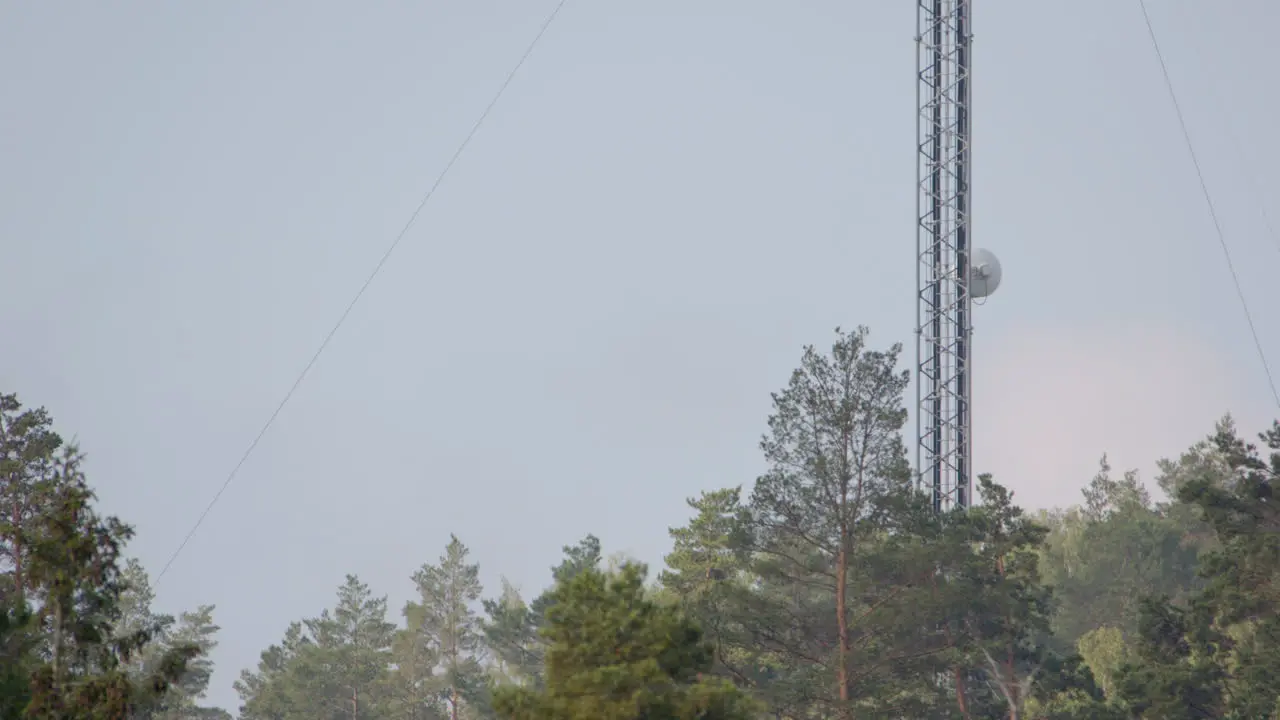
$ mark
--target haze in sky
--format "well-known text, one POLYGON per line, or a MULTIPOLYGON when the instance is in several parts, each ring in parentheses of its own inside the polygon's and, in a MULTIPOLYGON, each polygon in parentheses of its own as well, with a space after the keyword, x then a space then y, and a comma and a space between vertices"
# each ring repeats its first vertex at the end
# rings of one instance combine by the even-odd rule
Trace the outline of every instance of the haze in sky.
MULTIPOLYGON (((357 573, 399 608, 412 590, 411 572, 439 556, 452 531, 471 547, 490 593, 504 575, 533 595, 545 584, 562 546, 594 532, 611 551, 658 563, 698 491, 752 482, 770 401, 809 343, 829 344, 834 326, 869 325, 875 345, 905 342, 904 368, 914 359, 914 3, 825 1, 569 2, 301 388, 158 587, 160 609, 173 612, 213 602, 222 631, 211 701, 235 711, 231 681, 295 620, 321 611, 346 573, 357 573)), ((51 410, 64 433, 79 435, 104 505, 137 527, 131 552, 156 574, 191 527, 517 61, 557 0, 46 3, 9 0, 0 7, 0 261, 5 265, 0 388, 51 410)), ((1143 468, 1196 442, 1228 410, 1251 433, 1276 413, 1135 0, 981 1, 974 10, 974 234, 1005 266, 1001 291, 976 312, 975 454, 979 470, 992 472, 1032 508, 1075 502, 1104 450, 1117 468, 1143 468)), ((1280 248, 1263 212, 1280 221, 1274 120, 1279 114, 1269 49, 1280 6, 1266 0, 1148 2, 1266 352, 1280 364, 1280 336, 1268 311, 1280 305, 1280 248)))

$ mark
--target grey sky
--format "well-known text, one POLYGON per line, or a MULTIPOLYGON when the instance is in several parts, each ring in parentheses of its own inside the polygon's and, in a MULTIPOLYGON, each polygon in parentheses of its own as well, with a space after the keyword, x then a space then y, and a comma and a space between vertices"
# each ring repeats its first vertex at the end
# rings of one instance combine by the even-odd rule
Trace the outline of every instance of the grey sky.
MULTIPOLYGON (((752 481, 771 391, 783 385, 804 343, 828 343, 833 326, 870 325, 875 343, 910 342, 914 310, 914 4, 903 0, 570 2, 329 350, 159 588, 162 610, 215 602, 222 633, 212 700, 235 711, 231 680, 294 620, 320 611, 346 572, 357 572, 400 609, 417 565, 437 558, 452 531, 469 544, 491 589, 504 574, 532 594, 544 584, 561 546, 593 531, 613 550, 656 562, 668 546, 666 527, 686 521, 685 498, 702 490, 752 481)), ((103 501, 139 529, 132 550, 156 573, 199 514, 536 32, 556 0, 411 2, 24 2, 0 1, 0 259, 5 265, 0 386, 51 409, 64 432, 80 434, 103 501)), ((975 233, 1003 259, 1005 284, 977 316, 977 461, 1033 507, 1073 502, 1105 449, 1118 467, 1144 466, 1195 441, 1228 409, 1252 432, 1275 413, 1134 0, 981 0, 975 11, 975 233)), ((1266 139, 1279 113, 1269 47, 1280 6, 1267 0, 1150 0, 1149 4, 1266 348, 1280 368, 1278 248, 1263 226, 1263 204, 1280 220, 1280 148, 1266 139)))

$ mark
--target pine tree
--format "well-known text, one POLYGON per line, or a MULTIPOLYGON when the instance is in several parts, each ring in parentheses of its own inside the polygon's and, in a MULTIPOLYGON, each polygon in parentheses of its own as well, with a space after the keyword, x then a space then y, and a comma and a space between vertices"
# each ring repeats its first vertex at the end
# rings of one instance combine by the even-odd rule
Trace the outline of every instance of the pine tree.
POLYGON ((687 502, 696 514, 687 526, 668 529, 675 546, 665 559, 666 569, 660 575, 661 587, 674 598, 691 617, 697 620, 715 651, 714 673, 745 687, 767 694, 770 681, 779 663, 778 656, 763 650, 753 643, 743 620, 751 604, 748 599, 758 578, 753 571, 751 554, 747 550, 750 538, 750 517, 741 502, 741 488, 732 488, 703 493, 687 502))
POLYGON ((322 666, 324 673, 324 698, 335 717, 361 720, 378 717, 379 689, 385 685, 385 677, 391 660, 390 651, 396 626, 386 620, 387 602, 385 597, 374 597, 369 587, 353 575, 347 575, 337 594, 337 602, 332 610, 325 609, 318 618, 303 622, 313 641, 313 649, 306 654, 305 659, 322 666))
MULTIPOLYGON (((504 594, 497 600, 485 600, 483 604, 486 616, 481 625, 487 647, 499 661, 507 673, 514 675, 517 682, 537 687, 542 685, 546 643, 540 632, 546 623, 546 615, 554 601, 554 585, 526 605, 513 588, 504 587, 504 594)), ((561 562, 552 568, 553 582, 566 582, 585 570, 598 569, 602 558, 600 539, 589 534, 577 543, 562 548, 564 556, 561 562)))
POLYGON ((1179 500, 1199 506, 1201 518, 1213 530, 1216 549, 1206 553, 1201 568, 1206 586, 1181 606, 1161 597, 1147 598, 1142 610, 1134 660, 1123 665, 1118 674, 1119 695, 1136 718, 1225 718, 1232 720, 1275 717, 1280 709, 1280 512, 1275 501, 1280 480, 1280 422, 1261 436, 1269 455, 1263 458, 1256 445, 1243 442, 1230 427, 1220 427, 1213 443, 1230 472, 1225 478, 1194 477, 1179 488, 1179 500))
POLYGON ((958 636, 956 645, 965 671, 956 675, 956 683, 967 683, 970 691, 960 709, 969 717, 1003 716, 1011 720, 1023 718, 1052 653, 1046 642, 1050 633, 1051 591, 1041 583, 1037 552, 1048 530, 1030 519, 1012 501, 1012 495, 986 475, 978 477, 981 504, 941 520, 952 529, 943 542, 959 552, 954 560, 948 558, 940 583, 949 598, 949 625, 958 636), (972 678, 980 678, 983 682, 967 682, 972 678))
POLYGON ((325 610, 317 617, 290 625, 282 642, 263 651, 256 672, 244 671, 234 687, 242 698, 241 717, 247 720, 374 720, 388 715, 389 670, 393 659, 391 649, 396 627, 386 620, 387 603, 385 597, 374 597, 368 586, 349 574, 338 591, 335 607, 325 610))
POLYGON ((788 386, 774 396, 768 431, 761 444, 769 470, 757 480, 750 499, 757 572, 768 591, 759 595, 750 631, 792 662, 789 694, 795 703, 814 696, 837 716, 851 718, 860 699, 893 694, 877 689, 876 679, 902 675, 881 665, 907 659, 912 654, 887 652, 881 632, 869 632, 867 623, 886 623, 893 615, 892 606, 903 606, 931 569, 899 567, 873 559, 892 526, 890 509, 909 492, 911 475, 901 434, 907 416, 902 397, 910 377, 896 368, 900 345, 883 352, 867 349, 865 327, 852 333, 838 332, 829 354, 808 346, 788 386), (823 673, 832 692, 822 693, 813 685, 823 673))
POLYGON ((483 606, 486 616, 482 621, 481 626, 486 645, 496 661, 496 672, 504 682, 536 684, 540 682, 543 651, 533 613, 516 588, 503 577, 501 594, 495 599, 484 599, 483 606))
POLYGON ((62 439, 52 428, 52 418, 44 408, 24 409, 15 394, 0 394, 0 572, 0 598, 12 595, 9 604, 16 607, 25 602, 31 586, 26 558, 31 552, 31 534, 40 515, 49 510, 57 480, 58 453, 65 450, 62 439))
POLYGON ((243 670, 233 687, 241 698, 240 719, 245 720, 287 720, 326 716, 314 709, 316 695, 309 686, 309 678, 298 677, 298 661, 314 648, 314 644, 306 634, 302 622, 294 622, 288 627, 281 642, 270 646, 261 653, 256 670, 243 670))
MULTIPOLYGON (((1055 588, 1062 606, 1053 621, 1061 652, 1074 648, 1082 635, 1105 627, 1116 628, 1126 639, 1136 636, 1141 599, 1154 595, 1168 595, 1183 600, 1197 587, 1196 572, 1199 544, 1190 539, 1185 504, 1156 506, 1134 471, 1124 472, 1121 478, 1114 478, 1104 455, 1098 472, 1083 492, 1084 505, 1046 519, 1053 530, 1042 550, 1041 564, 1046 582, 1055 588), (1170 513, 1178 513, 1182 518, 1170 517, 1170 513)), ((1166 472, 1176 470, 1166 463, 1166 472)))
POLYGON ((64 443, 45 409, 24 409, 15 395, 0 395, 0 718, 120 718, 145 716, 201 655, 200 647, 160 643, 166 620, 149 614, 149 590, 144 589, 140 607, 129 583, 145 575, 137 563, 122 566, 121 551, 134 532, 117 518, 100 515, 82 469, 83 455, 75 444, 64 443))
POLYGON ((207 692, 214 668, 210 655, 217 646, 216 637, 221 628, 213 621, 214 605, 201 605, 194 611, 182 613, 177 622, 164 634, 163 645, 166 649, 189 647, 199 648, 200 653, 188 662, 183 673, 170 688, 163 701, 163 706, 156 720, 229 720, 229 714, 220 708, 207 707, 200 704, 207 692))
POLYGON ((479 565, 467 563, 469 551, 456 536, 452 536, 438 565, 424 565, 414 576, 421 602, 409 602, 404 611, 409 629, 439 662, 441 695, 447 705, 450 720, 465 718, 465 707, 479 710, 487 704, 487 687, 479 658, 483 647, 480 624, 472 605, 480 600, 482 589, 479 577, 479 565))
POLYGON ((119 600, 124 588, 118 560, 122 545, 132 536, 132 530, 114 517, 100 517, 93 508, 94 496, 85 483, 80 468, 82 456, 74 446, 68 446, 56 459, 51 500, 27 537, 27 586, 43 598, 37 616, 40 625, 49 628, 47 651, 49 660, 35 671, 32 680, 32 694, 26 712, 31 719, 77 717, 124 720, 138 708, 148 708, 164 696, 169 686, 184 674, 186 664, 200 654, 197 647, 176 648, 164 654, 156 669, 140 681, 130 677, 128 669, 133 659, 143 653, 162 628, 152 625, 122 637, 115 633, 115 624, 121 619, 119 600))
POLYGON ((119 616, 113 627, 116 638, 127 638, 142 632, 149 633, 153 639, 143 652, 131 656, 126 670, 133 679, 140 681, 156 673, 170 653, 193 647, 198 653, 191 658, 180 677, 170 684, 165 694, 147 707, 135 707, 134 720, 195 720, 201 718, 215 720, 228 715, 222 709, 201 707, 198 702, 206 693, 213 671, 213 665, 210 655, 217 645, 216 636, 219 628, 213 621, 213 606, 202 606, 193 612, 184 613, 176 620, 168 615, 155 613, 152 607, 155 597, 147 572, 136 559, 129 559, 121 573, 122 591, 118 602, 119 616))
POLYGON ((439 720, 447 716, 441 697, 441 679, 435 674, 440 662, 434 647, 424 641, 420 634, 420 625, 413 624, 419 619, 416 613, 409 619, 409 626, 398 630, 393 641, 392 652, 394 668, 387 680, 387 700, 388 716, 397 720, 439 720))
POLYGON ((38 533, 41 515, 50 511, 57 482, 55 474, 59 452, 65 452, 62 439, 52 428, 52 420, 45 408, 25 409, 15 394, 0 394, 0 719, 9 720, 23 717, 31 697, 31 678, 41 670, 47 638, 32 608, 38 605, 40 592, 31 581, 31 557, 38 533))
POLYGON ((548 641, 546 689, 511 687, 499 689, 495 704, 501 717, 510 720, 642 720, 653 717, 674 720, 747 720, 755 710, 743 694, 726 681, 700 676, 711 668, 712 652, 694 623, 673 607, 657 604, 646 596, 643 566, 628 564, 612 577, 599 570, 585 569, 557 586, 549 605, 545 635, 548 641))
MULTIPOLYGON (((139 561, 129 558, 121 572, 121 591, 118 603, 119 616, 113 628, 118 637, 129 637, 141 632, 150 632, 160 638, 174 622, 172 617, 165 615, 158 615, 153 612, 153 605, 155 597, 148 574, 139 561)), ((150 653, 131 658, 130 671, 141 677, 145 672, 147 656, 155 656, 159 645, 154 643, 150 653)))
POLYGON ((18 720, 23 717, 30 699, 30 677, 39 664, 35 653, 38 646, 37 636, 32 625, 29 609, 15 605, 12 598, 5 598, 0 604, 0 720, 18 720))

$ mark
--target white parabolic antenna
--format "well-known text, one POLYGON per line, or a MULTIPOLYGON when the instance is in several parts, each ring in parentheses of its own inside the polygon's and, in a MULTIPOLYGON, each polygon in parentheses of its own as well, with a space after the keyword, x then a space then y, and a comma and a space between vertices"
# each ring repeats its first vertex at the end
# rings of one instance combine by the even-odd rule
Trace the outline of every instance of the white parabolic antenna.
POLYGON ((1002 273, 1001 266, 995 254, 988 250, 980 248, 974 251, 971 260, 971 269, 969 290, 971 298, 978 299, 985 298, 993 294, 1000 285, 1002 273))

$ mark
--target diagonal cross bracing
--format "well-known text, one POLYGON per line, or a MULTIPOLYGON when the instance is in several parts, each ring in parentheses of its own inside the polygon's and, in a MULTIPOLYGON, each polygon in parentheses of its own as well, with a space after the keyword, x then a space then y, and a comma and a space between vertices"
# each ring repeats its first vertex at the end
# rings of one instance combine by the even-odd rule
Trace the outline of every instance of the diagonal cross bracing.
POLYGON ((969 22, 970 0, 918 0, 917 71, 918 94, 917 141, 918 216, 917 233, 917 482, 921 489, 932 494, 935 510, 968 507, 972 493, 971 463, 970 372, 971 298, 969 294, 970 212, 970 26, 969 22))

